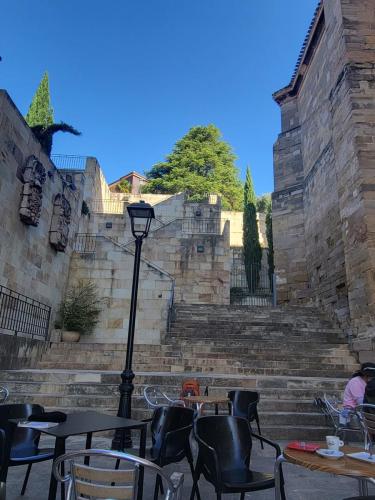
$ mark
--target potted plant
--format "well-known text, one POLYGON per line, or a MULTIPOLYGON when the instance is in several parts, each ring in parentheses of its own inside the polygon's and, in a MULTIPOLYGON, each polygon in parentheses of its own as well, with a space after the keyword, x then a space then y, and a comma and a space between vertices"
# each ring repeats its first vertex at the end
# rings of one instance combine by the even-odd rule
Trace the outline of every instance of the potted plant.
POLYGON ((101 310, 102 299, 98 298, 98 293, 96 285, 90 281, 86 282, 80 281, 77 285, 69 288, 61 305, 59 313, 62 332, 62 336, 61 340, 64 342, 78 342, 80 338, 81 334, 87 334, 91 333, 96 325, 99 321, 99 317, 101 310))

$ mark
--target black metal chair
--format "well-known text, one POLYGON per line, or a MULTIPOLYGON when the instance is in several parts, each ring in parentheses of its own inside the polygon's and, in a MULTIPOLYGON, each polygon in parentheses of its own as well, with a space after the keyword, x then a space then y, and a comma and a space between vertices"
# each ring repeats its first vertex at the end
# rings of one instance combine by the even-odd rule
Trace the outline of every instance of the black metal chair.
POLYGON ((23 465, 28 465, 21 491, 21 495, 24 495, 31 470, 32 465, 35 463, 54 459, 54 449, 39 449, 40 432, 36 430, 28 428, 17 427, 17 425, 9 421, 11 419, 27 419, 31 414, 36 415, 44 413, 44 409, 40 405, 28 404, 6 404, 0 406, 0 427, 3 431, 5 436, 4 454, 4 458, 0 463, 0 484, 3 483, 4 492, 9 467, 23 465))
MULTIPOLYGON (((197 419, 194 425, 194 432, 199 448, 199 452, 193 480, 193 485, 190 500, 194 499, 200 475, 203 473, 205 479, 211 483, 215 488, 217 500, 221 500, 222 493, 240 493, 243 500, 246 492, 257 491, 274 488, 275 484, 274 475, 266 473, 253 471, 249 468, 252 446, 252 437, 256 438, 273 447, 277 458, 281 453, 279 445, 263 437, 251 432, 250 423, 245 419, 240 417, 224 416, 208 416, 197 419)), ((285 499, 284 484, 281 470, 281 493, 283 500, 285 499)))
MULTIPOLYGON (((228 397, 231 402, 231 414, 234 416, 246 418, 250 424, 251 428, 251 422, 255 421, 256 422, 259 435, 262 435, 260 427, 259 416, 257 411, 257 407, 260 398, 259 393, 255 391, 234 390, 228 392, 228 397)), ((261 442, 261 448, 264 449, 263 442, 261 442)))
MULTIPOLYGON (((151 421, 151 428, 152 446, 150 452, 150 460, 160 467, 179 462, 185 458, 187 459, 193 476, 194 472, 193 459, 189 442, 189 437, 192 429, 194 414, 193 409, 176 406, 169 406, 167 407, 159 407, 155 409, 153 416, 149 421, 151 421)), ((156 478, 154 494, 154 500, 158 499, 159 489, 163 495, 162 481, 159 475, 156 478)), ((198 490, 198 499, 200 497, 198 490)))

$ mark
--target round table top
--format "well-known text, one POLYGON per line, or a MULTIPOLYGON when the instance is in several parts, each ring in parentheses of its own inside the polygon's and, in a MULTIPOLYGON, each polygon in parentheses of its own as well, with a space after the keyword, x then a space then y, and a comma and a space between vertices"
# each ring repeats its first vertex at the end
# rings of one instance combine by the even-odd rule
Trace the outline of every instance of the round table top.
MULTIPOLYGON (((356 477, 375 477, 375 465, 364 462, 345 456, 337 460, 331 460, 320 456, 315 453, 284 448, 283 454, 286 460, 291 463, 302 466, 311 470, 315 470, 340 475, 356 477)), ((363 447, 345 446, 339 449, 346 454, 349 453, 364 451, 363 447)), ((317 443, 321 444, 321 448, 326 448, 326 443, 317 443)))
POLYGON ((207 396, 201 395, 203 396, 187 396, 182 398, 184 401, 194 403, 203 403, 212 404, 227 403, 229 400, 227 396, 207 396))

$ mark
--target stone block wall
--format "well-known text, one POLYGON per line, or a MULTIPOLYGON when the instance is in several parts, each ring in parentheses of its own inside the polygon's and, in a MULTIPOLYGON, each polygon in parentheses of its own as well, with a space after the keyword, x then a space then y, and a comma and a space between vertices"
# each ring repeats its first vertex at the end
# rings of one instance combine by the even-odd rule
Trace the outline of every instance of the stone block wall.
MULTIPOLYGON (((73 241, 78 225, 82 200, 82 192, 79 188, 74 191, 63 184, 63 180, 50 160, 41 150, 40 145, 7 93, 3 89, 0 93, 0 190, 1 212, 0 235, 0 284, 19 293, 52 307, 51 326, 65 290, 73 241), (45 173, 41 187, 42 197, 39 221, 36 226, 27 224, 21 220, 19 211, 22 192, 27 188, 29 193, 34 189, 26 186, 23 169, 32 155, 39 161, 45 173), (69 203, 71 210, 68 241, 65 252, 57 251, 50 243, 50 232, 53 219, 55 196, 63 193, 69 203)), ((0 335, 0 348, 4 354, 9 347, 9 362, 13 368, 17 358, 26 366, 32 366, 37 359, 42 345, 41 342, 25 339, 17 339, 10 335, 0 335), (8 346, 14 342, 14 349, 8 346)))
POLYGON ((282 131, 275 146, 274 165, 275 191, 273 195, 274 215, 273 221, 276 270, 281 301, 290 302, 300 300, 322 306, 338 319, 353 340, 352 345, 360 354, 360 360, 375 356, 369 353, 375 333, 375 211, 375 184, 373 170, 375 155, 375 31, 375 6, 372 1, 352 0, 324 0, 313 23, 295 75, 289 85, 274 94, 282 112, 282 131), (296 279, 296 257, 301 272, 300 279, 296 279))

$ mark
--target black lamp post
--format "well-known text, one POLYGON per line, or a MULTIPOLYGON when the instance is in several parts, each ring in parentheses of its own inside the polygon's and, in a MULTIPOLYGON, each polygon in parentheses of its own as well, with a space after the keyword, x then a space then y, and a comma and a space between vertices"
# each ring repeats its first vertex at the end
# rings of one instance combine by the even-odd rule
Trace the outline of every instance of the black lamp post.
MULTIPOLYGON (((131 223, 131 230, 135 240, 135 251, 133 275, 131 300, 130 309, 128 331, 127 346, 125 366, 121 376, 122 381, 119 387, 120 395, 120 401, 117 415, 120 417, 131 418, 131 399, 134 388, 133 382, 134 376, 132 369, 132 363, 135 327, 137 300, 139 275, 141 250, 143 239, 147 237, 152 220, 155 216, 153 207, 149 204, 142 201, 141 202, 130 204, 127 208, 131 223)), ((122 431, 117 431, 112 442, 112 448, 120 450, 123 446, 131 448, 131 444, 130 434, 124 436, 122 431)))

